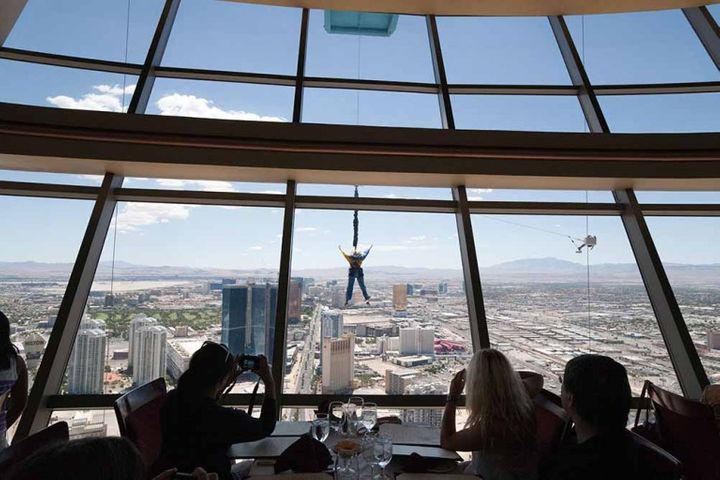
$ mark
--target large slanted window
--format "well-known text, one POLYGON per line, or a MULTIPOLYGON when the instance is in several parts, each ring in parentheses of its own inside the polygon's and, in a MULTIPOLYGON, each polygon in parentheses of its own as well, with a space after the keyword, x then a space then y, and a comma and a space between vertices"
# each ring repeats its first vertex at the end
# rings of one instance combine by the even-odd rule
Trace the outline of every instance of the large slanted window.
POLYGON ((28 0, 10 35, 3 46, 12 48, 71 56, 140 64, 144 62, 164 4, 164 0, 110 0, 98 1, 76 0, 28 0))
MULTIPOLYGON (((716 217, 651 217, 647 222, 693 341, 711 383, 720 382, 720 255, 709 240, 720 234, 720 220, 716 217)), ((675 193, 674 197, 683 197, 686 193, 675 193)))
POLYGON ((111 112, 126 112, 138 77, 131 75, 61 67, 7 60, 0 60, 0 101, 2 102, 80 110, 95 110, 111 112))
MULTIPOLYGON (((302 316, 288 325, 288 349, 296 352, 285 379, 285 393, 380 395, 440 395, 446 393, 448 379, 451 374, 464 366, 473 351, 454 215, 449 214, 359 211, 359 251, 371 250, 362 264, 364 282, 369 298, 367 304, 359 284, 359 278, 353 278, 354 289, 348 293, 349 265, 340 249, 351 255, 353 243, 353 210, 321 210, 302 207, 296 211, 292 277, 303 284, 302 316)), ((336 187, 352 193, 353 187, 336 187)))
MULTIPOLYGON (((120 202, 112 222, 68 367, 62 392, 72 394, 121 394, 134 386, 163 376, 171 388, 187 367, 191 355, 207 340, 226 343, 237 354, 264 354, 271 358, 276 316, 282 209, 269 207, 241 207, 133 202, 120 202)), ((250 393, 256 378, 251 373, 239 377, 234 393, 250 393)), ((166 182, 170 180, 133 180, 137 183, 166 182)), ((191 188, 192 181, 174 180, 191 188)), ((219 186, 208 181, 205 186, 215 189, 219 186)), ((236 191, 229 182, 225 190, 236 191)))
POLYGON ((587 220, 578 216, 473 215, 473 225, 491 342, 493 346, 508 354, 516 368, 534 370, 544 375, 546 388, 559 391, 558 377, 568 360, 583 353, 596 353, 612 356, 627 368, 634 395, 639 395, 644 380, 649 379, 665 388, 678 391, 679 386, 620 220, 616 217, 592 217, 587 220), (587 254, 587 246, 577 253, 587 234, 595 236, 598 244, 587 254))
POLYGON ((58 314, 59 308, 94 204, 90 201, 82 200, 48 199, 0 196, 0 222, 4 227, 4 234, 0 236, 0 309, 11 322, 11 339, 28 365, 30 385, 32 385, 58 314))

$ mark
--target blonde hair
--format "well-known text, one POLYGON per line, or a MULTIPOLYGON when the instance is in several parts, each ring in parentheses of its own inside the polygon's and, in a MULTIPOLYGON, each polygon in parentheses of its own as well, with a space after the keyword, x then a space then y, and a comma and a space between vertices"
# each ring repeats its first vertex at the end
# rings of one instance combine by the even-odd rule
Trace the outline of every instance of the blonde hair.
POLYGON ((507 358, 500 352, 494 349, 484 349, 475 353, 466 369, 466 405, 469 415, 466 427, 479 427, 481 439, 480 449, 497 451, 498 453, 523 452, 534 449, 535 443, 535 423, 534 406, 519 375, 515 372, 507 358))

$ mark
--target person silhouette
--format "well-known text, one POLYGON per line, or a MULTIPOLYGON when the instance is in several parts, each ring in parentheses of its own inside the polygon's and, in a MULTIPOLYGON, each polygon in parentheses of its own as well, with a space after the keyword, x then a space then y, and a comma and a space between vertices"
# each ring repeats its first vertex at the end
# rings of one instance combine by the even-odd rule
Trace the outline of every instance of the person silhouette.
POLYGON ((371 245, 366 251, 361 251, 354 247, 351 254, 345 253, 339 245, 338 247, 343 256, 349 264, 348 275, 348 282, 346 292, 346 300, 345 305, 347 306, 351 299, 356 279, 367 304, 369 304, 370 297, 367 291, 364 280, 364 273, 362 268, 362 264, 369 254, 372 247, 371 245))

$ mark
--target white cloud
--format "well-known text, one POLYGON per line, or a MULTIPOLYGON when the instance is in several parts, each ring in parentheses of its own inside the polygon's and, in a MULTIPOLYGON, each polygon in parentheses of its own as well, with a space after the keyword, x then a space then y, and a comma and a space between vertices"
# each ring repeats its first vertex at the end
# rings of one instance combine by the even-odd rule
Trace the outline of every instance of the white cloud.
POLYGON ((156 182, 161 186, 173 189, 198 189, 204 191, 227 192, 232 192, 236 191, 232 183, 227 181, 207 180, 192 180, 170 179, 156 179, 156 182), (199 187, 197 188, 191 188, 193 187, 199 187))
POLYGON ((268 121, 283 122, 287 121, 285 118, 272 116, 263 116, 251 112, 232 110, 226 110, 217 106, 210 100, 192 95, 175 93, 161 97, 156 103, 161 115, 198 117, 207 118, 260 121, 268 121))
POLYGON ((258 251, 263 250, 263 247, 259 245, 255 245, 248 248, 249 251, 258 251))
POLYGON ((296 232, 300 233, 305 232, 316 232, 318 229, 315 227, 301 227, 296 229, 296 232))
POLYGON ((422 241, 427 239, 427 236, 423 235, 420 235, 416 236, 410 237, 408 241, 405 242, 408 243, 409 243, 422 241))
POLYGON ((493 192, 493 189, 485 188, 468 188, 467 191, 468 200, 473 201, 479 201, 484 199, 483 195, 493 192))
POLYGON ((124 206, 117 218, 117 230, 124 233, 136 231, 141 227, 162 223, 167 223, 173 220, 184 220, 188 218, 190 214, 190 206, 171 204, 135 203, 129 203, 124 206))
MULTIPOLYGON (((117 85, 97 85, 92 87, 94 92, 84 94, 82 97, 78 99, 64 95, 50 96, 46 98, 49 103, 60 108, 104 111, 119 112, 123 111, 123 95, 132 95, 136 85, 131 85, 124 87, 117 85)), ((125 101, 125 108, 129 102, 125 101)))

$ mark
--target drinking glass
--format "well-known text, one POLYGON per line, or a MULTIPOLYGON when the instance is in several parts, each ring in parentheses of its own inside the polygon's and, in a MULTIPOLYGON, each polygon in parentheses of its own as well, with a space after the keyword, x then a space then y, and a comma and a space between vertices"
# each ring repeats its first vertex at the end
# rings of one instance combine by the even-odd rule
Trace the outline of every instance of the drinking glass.
POLYGON ((386 474, 385 469, 392 459, 392 442, 389 437, 382 435, 378 435, 375 440, 374 447, 374 453, 376 461, 381 468, 381 478, 385 478, 386 474))
POLYGON ((344 407, 343 402, 335 401, 330 403, 328 410, 330 426, 334 431, 339 432, 342 427, 344 419, 344 407))
POLYGON ((373 434, 367 434, 363 437, 362 446, 362 453, 364 461, 369 465, 370 469, 370 478, 375 480, 376 476, 376 471, 377 461, 375 458, 375 444, 376 436, 373 434))
POLYGON ((351 451, 338 449, 334 475, 335 480, 358 480, 360 472, 357 451, 351 451))
POLYGON ((364 401, 362 397, 350 397, 348 401, 348 410, 351 414, 349 417, 349 430, 351 434, 356 435, 359 426, 359 422, 362 416, 364 401))
POLYGON ((370 402, 366 402, 363 406, 362 414, 360 418, 360 422, 369 433, 375 426, 377 422, 377 404, 370 402))
POLYGON ((357 406, 352 403, 343 404, 343 417, 342 430, 341 430, 344 435, 354 435, 356 432, 356 410, 357 406))
POLYGON ((316 413, 316 419, 312 421, 311 426, 311 431, 313 438, 321 442, 325 441, 329 435, 330 429, 328 414, 324 413, 316 413))

